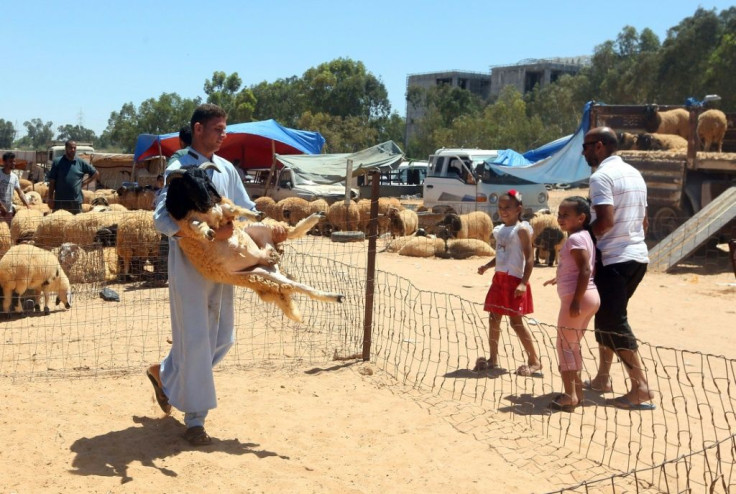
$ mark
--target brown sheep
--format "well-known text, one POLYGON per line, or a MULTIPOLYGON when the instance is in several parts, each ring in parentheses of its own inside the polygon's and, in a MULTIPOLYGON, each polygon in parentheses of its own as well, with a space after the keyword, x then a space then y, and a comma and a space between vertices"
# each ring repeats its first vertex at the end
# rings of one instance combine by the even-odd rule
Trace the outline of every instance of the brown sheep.
POLYGON ((458 216, 456 213, 448 213, 440 223, 437 233, 439 237, 448 239, 451 238, 465 239, 470 238, 481 240, 490 244, 490 239, 493 226, 491 218, 487 213, 480 211, 476 211, 458 216))
POLYGON ((638 135, 636 139, 636 145, 635 149, 643 151, 651 151, 668 150, 672 151, 679 150, 687 150, 688 143, 686 139, 678 135, 672 134, 650 134, 644 133, 638 135))
POLYGON ((327 220, 334 231, 358 231, 359 228, 360 214, 358 206, 354 201, 350 201, 348 205, 346 206, 344 201, 339 201, 331 204, 327 214, 327 220))
POLYGON ((415 211, 407 209, 399 210, 394 207, 390 207, 386 215, 389 220, 389 232, 392 237, 397 237, 411 235, 417 231, 418 227, 418 217, 415 211))
POLYGON ((648 105, 645 110, 645 128, 649 133, 670 134, 675 134, 687 140, 690 135, 689 112, 681 108, 664 111, 659 111, 657 105, 648 105))
POLYGON ((547 253, 546 262, 548 266, 553 266, 555 261, 559 258, 558 254, 566 237, 560 228, 556 216, 548 212, 544 213, 537 212, 529 221, 533 231, 531 239, 532 245, 535 249, 535 263, 539 263, 541 253, 547 253))
POLYGON ((11 233, 9 227, 5 221, 0 221, 0 258, 8 251, 13 244, 11 237, 11 233))
POLYGON ((320 219, 318 225, 313 229, 313 233, 325 236, 329 235, 329 224, 327 220, 327 213, 329 209, 329 205, 325 199, 317 199, 309 203, 309 210, 310 214, 320 213, 320 219))
POLYGON ((310 207, 308 201, 300 197, 287 197, 278 202, 277 206, 280 210, 280 217, 291 226, 295 225, 310 214, 310 207))
POLYGON ((272 198, 267 196, 263 196, 254 200, 255 205, 257 210, 263 212, 266 217, 279 221, 284 220, 279 216, 280 212, 276 206, 276 201, 272 198))
POLYGON ((704 151, 709 151, 712 145, 716 145, 718 152, 722 152, 722 147, 723 141, 727 128, 727 122, 726 115, 720 110, 711 109, 706 111, 699 115, 697 127, 697 134, 704 151))
POLYGON ((153 215, 152 211, 135 211, 126 214, 124 219, 118 225, 116 243, 116 253, 122 260, 123 265, 122 276, 129 279, 131 262, 135 257, 142 260, 153 259, 158 255, 159 246, 161 235, 154 227, 153 215))
POLYGON ((11 221, 10 232, 13 246, 18 243, 24 243, 32 240, 37 229, 42 220, 43 216, 42 212, 32 209, 20 208, 11 221))

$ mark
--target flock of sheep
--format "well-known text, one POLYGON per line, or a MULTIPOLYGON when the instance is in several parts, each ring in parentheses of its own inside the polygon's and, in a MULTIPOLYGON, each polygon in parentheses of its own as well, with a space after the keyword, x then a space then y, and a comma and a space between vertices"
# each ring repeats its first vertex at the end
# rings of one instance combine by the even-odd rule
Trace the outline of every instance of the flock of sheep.
MULTIPOLYGON (((619 149, 626 150, 655 151, 683 151, 687 149, 690 133, 689 112, 681 108, 664 111, 659 111, 657 105, 650 105, 646 107, 645 122, 647 133, 635 134, 623 132, 619 134, 619 149)), ((713 146, 718 152, 722 152, 723 141, 728 125, 727 117, 721 110, 711 109, 705 111, 699 115, 696 129, 696 134, 703 151, 710 151, 713 146)))

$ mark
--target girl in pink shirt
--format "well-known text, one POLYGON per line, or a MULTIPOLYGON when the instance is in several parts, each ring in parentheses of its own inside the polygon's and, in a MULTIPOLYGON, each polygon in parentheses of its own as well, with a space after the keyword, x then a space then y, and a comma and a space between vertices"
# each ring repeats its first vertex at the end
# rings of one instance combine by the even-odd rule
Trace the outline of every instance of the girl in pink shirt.
POLYGON ((550 409, 572 412, 582 399, 582 383, 581 379, 582 361, 580 343, 590 320, 598 310, 600 303, 599 295, 593 280, 593 271, 595 263, 595 247, 588 229, 590 224, 590 206, 587 200, 578 196, 566 198, 560 205, 558 212, 558 223, 563 231, 568 232, 568 238, 561 249, 559 261, 555 278, 543 284, 556 284, 561 303, 558 319, 557 340, 557 349, 560 370, 565 392, 548 405, 550 409))

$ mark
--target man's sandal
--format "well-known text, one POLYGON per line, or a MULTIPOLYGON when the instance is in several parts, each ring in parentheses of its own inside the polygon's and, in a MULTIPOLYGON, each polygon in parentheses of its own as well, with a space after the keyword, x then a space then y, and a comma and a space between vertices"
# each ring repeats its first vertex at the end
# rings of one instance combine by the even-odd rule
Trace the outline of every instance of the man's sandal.
POLYGON ((200 446, 207 445, 212 443, 212 439, 206 432, 203 426, 195 426, 187 429, 183 437, 188 441, 190 445, 195 446, 200 446))

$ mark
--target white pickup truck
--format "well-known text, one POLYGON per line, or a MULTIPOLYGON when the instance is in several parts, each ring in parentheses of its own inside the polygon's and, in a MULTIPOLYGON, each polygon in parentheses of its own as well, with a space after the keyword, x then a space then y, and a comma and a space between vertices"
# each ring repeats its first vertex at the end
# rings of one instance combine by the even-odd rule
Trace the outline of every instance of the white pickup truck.
MULTIPOLYGON (((285 167, 274 172, 267 191, 266 185, 269 181, 270 168, 247 170, 244 181, 244 185, 251 199, 255 199, 267 195, 277 202, 287 197, 300 197, 308 201, 319 199, 324 199, 330 204, 339 200, 345 200, 345 183, 329 184, 319 184, 289 168, 285 167)), ((351 199, 357 200, 359 193, 357 189, 351 189, 350 194, 351 199)))
POLYGON ((501 175, 492 170, 485 161, 498 157, 498 151, 477 149, 450 149, 442 148, 429 157, 429 167, 423 185, 423 201, 426 208, 431 209, 435 206, 450 206, 459 214, 475 211, 486 211, 496 223, 500 220, 497 210, 499 196, 510 189, 514 189, 522 193, 525 218, 531 217, 538 210, 548 208, 548 193, 544 184, 537 184, 506 174, 501 175))

